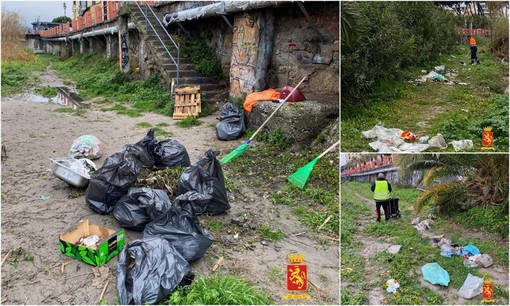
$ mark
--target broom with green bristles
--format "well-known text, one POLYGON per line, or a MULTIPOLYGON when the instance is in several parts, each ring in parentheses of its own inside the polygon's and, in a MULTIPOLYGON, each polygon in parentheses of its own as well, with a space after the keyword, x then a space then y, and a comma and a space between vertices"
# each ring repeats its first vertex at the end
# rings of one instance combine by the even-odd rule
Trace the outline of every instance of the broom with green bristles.
POLYGON ((339 141, 338 141, 310 162, 288 177, 288 181, 296 186, 300 189, 303 189, 314 167, 318 160, 337 146, 341 142, 339 141))
POLYGON ((250 138, 234 150, 219 160, 221 164, 225 164, 231 161, 241 155, 248 147, 248 146, 258 133, 273 116, 285 103, 288 99, 290 97, 291 97, 294 92, 302 83, 306 78, 308 76, 305 76, 296 86, 284 100, 263 123, 250 138))

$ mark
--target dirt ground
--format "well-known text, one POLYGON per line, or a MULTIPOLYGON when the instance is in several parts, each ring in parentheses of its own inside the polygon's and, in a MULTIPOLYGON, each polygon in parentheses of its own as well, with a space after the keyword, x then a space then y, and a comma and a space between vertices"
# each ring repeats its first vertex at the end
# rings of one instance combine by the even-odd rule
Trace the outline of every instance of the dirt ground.
MULTIPOLYGON (((14 250, 2 265, 1 272, 1 304, 97 304, 99 296, 107 280, 110 280, 103 299, 111 304, 117 303, 116 273, 117 257, 107 262, 108 274, 95 278, 90 265, 63 255, 59 250, 58 236, 66 227, 86 218, 96 224, 114 229, 120 229, 114 217, 95 214, 86 203, 83 189, 74 188, 52 175, 50 158, 66 156, 74 139, 85 134, 93 134, 104 143, 104 156, 94 161, 99 168, 106 158, 119 150, 123 145, 137 142, 144 137, 148 130, 135 125, 140 122, 149 122, 154 126, 162 121, 170 124, 162 128, 173 133, 172 137, 182 143, 188 151, 192 164, 198 160, 207 149, 221 150, 225 154, 239 145, 241 141, 222 142, 217 140, 213 126, 217 121, 215 114, 201 119, 204 123, 200 126, 188 129, 177 127, 171 118, 156 114, 145 114, 141 117, 133 118, 99 110, 101 106, 91 104, 83 116, 57 112, 62 106, 54 103, 34 103, 27 94, 1 99, 1 141, 2 145, 1 190, 1 246, 2 260, 9 251, 14 250)), ((248 213, 250 226, 240 226, 215 235, 215 241, 201 260, 191 264, 192 270, 197 276, 207 276, 219 257, 224 256, 224 261, 215 273, 230 272, 266 289, 275 304, 339 304, 339 252, 338 241, 321 238, 302 225, 287 207, 273 205, 266 193, 251 189, 248 185, 238 185, 239 193, 229 195, 231 210, 215 218, 223 222, 235 221, 248 213), (289 253, 301 253, 305 255, 309 273, 309 290, 310 300, 284 300, 283 296, 289 293, 286 288, 286 267, 289 253), (268 223, 286 233, 286 238, 275 242, 261 240, 252 229, 260 223, 268 223)), ((38 74, 43 86, 64 86, 50 69, 43 73, 38 74)), ((141 233, 126 230, 126 239, 128 243, 141 237, 141 233)))

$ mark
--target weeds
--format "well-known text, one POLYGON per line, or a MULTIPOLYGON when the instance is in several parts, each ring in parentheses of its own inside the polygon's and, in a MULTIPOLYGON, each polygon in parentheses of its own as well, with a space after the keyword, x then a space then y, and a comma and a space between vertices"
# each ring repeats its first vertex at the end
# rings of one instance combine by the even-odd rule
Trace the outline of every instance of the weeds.
POLYGON ((195 279, 191 285, 174 291, 169 297, 168 305, 189 305, 193 304, 214 305, 255 305, 270 304, 271 300, 264 292, 248 283, 242 279, 235 276, 216 274, 202 278, 195 279))
POLYGON ((151 128, 152 126, 153 125, 147 122, 140 122, 136 124, 137 127, 146 128, 151 128))
POLYGON ((57 90, 55 87, 51 87, 47 86, 48 87, 38 88, 35 91, 35 93, 39 94, 44 97, 51 98, 57 96, 57 90))
POLYGON ((259 228, 261 238, 269 240, 276 241, 280 240, 286 236, 287 235, 283 232, 279 230, 273 230, 272 228, 265 224, 261 224, 259 228))

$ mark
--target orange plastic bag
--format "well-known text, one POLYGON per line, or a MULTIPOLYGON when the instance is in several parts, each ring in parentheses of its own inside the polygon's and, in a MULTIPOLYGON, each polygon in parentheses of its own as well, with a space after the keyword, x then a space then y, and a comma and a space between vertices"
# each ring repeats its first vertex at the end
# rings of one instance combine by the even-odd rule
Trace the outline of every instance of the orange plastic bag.
POLYGON ((268 89, 260 92, 255 92, 248 95, 247 96, 243 104, 243 108, 248 112, 251 112, 254 105, 261 101, 270 101, 279 99, 280 95, 281 94, 273 89, 268 89))

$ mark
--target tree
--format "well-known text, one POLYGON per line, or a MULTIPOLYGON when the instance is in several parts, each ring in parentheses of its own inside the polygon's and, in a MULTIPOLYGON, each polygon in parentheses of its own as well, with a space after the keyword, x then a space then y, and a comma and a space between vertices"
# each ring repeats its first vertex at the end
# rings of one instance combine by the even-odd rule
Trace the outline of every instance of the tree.
POLYGON ((475 206, 481 206, 486 207, 496 205, 500 206, 507 210, 509 201, 508 197, 509 185, 508 181, 509 155, 489 154, 414 154, 410 155, 400 154, 397 160, 400 175, 407 176, 418 170, 424 171, 423 183, 427 190, 419 196, 415 205, 416 210, 421 210, 428 202, 438 207, 440 211, 468 209, 475 206))
POLYGON ((72 22, 72 19, 70 17, 64 16, 60 16, 55 18, 52 20, 52 22, 57 23, 63 23, 72 22))

